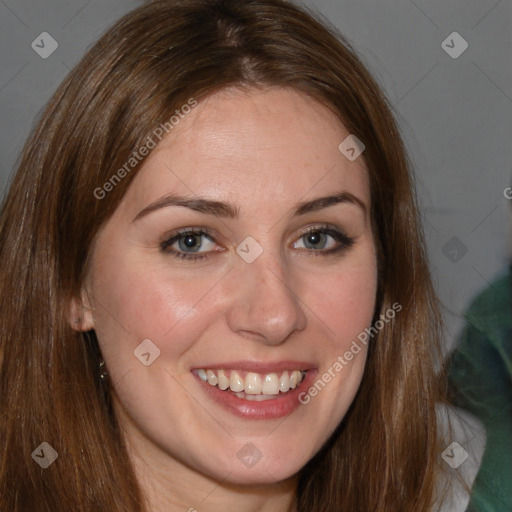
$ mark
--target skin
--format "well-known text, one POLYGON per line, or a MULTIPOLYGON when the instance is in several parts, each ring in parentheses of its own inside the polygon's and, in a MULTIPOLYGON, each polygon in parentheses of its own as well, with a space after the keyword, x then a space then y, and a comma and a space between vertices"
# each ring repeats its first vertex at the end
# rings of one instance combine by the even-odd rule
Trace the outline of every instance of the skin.
MULTIPOLYGON (((226 411, 205 394, 191 369, 229 361, 309 361, 323 374, 348 349, 357 335, 372 323, 377 282, 376 257, 370 221, 370 200, 367 170, 361 157, 352 163, 339 152, 338 145, 349 133, 327 108, 290 89, 249 90, 226 89, 200 102, 151 152, 114 213, 95 240, 80 306, 86 309, 80 329, 95 328, 109 375, 115 408, 129 448, 129 452, 152 512, 175 511, 293 511, 298 471, 317 452, 343 418, 358 389, 365 368, 365 348, 312 400, 282 419, 246 420, 226 411), (194 261, 180 259, 160 247, 177 229, 209 227, 215 242, 202 238, 207 257, 194 261), (222 217, 180 206, 162 207, 134 221, 135 217, 150 204, 170 193, 226 202, 238 210, 237 218, 222 217), (325 255, 307 245, 300 229, 328 224, 356 240, 339 253, 325 255), (364 203, 366 211, 355 203, 344 202, 301 215, 294 215, 296 203, 347 191, 364 203), (142 365, 132 351, 148 337, 160 349, 160 356, 149 366, 142 365), (249 235, 264 249, 256 260, 248 265, 234 250, 249 235), (260 460, 248 469, 236 455, 249 442, 261 452, 260 460)), ((340 245, 331 237, 325 238, 326 248, 340 245)))

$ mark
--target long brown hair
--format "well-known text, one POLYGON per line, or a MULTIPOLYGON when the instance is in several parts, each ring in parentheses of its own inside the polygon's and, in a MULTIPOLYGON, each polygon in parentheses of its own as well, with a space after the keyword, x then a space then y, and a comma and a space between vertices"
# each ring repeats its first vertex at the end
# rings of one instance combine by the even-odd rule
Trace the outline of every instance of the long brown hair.
POLYGON ((63 82, 44 111, 25 148, 2 209, 0 225, 0 361, 0 510, 13 511, 81 511, 138 512, 145 511, 143 495, 131 466, 106 387, 101 385, 97 369, 100 356, 94 332, 78 333, 70 327, 67 314, 71 298, 79 296, 91 245, 96 233, 113 212, 140 166, 135 166, 100 200, 95 192, 107 182, 160 125, 191 98, 199 100, 227 86, 252 87, 290 87, 328 106, 366 146, 363 156, 369 170, 372 206, 372 220, 378 254, 379 283, 375 319, 398 302, 403 308, 393 321, 385 324, 370 345, 365 374, 355 401, 334 435, 301 472, 297 498, 299 512, 431 511, 439 453, 437 445, 435 403, 439 399, 435 375, 440 319, 426 259, 411 180, 402 143, 390 109, 378 86, 345 39, 305 10, 283 0, 211 0, 159 1, 147 4, 124 17, 101 38, 63 82), (55 463, 43 470, 30 455, 45 440, 59 453, 55 463))

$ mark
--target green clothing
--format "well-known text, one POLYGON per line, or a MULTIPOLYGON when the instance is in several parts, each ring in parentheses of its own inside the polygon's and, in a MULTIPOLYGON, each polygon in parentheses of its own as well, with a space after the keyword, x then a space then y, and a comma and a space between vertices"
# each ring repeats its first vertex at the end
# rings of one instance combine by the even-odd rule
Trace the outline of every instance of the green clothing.
POLYGON ((509 275, 495 282, 475 299, 465 315, 467 323, 448 366, 450 383, 454 394, 452 399, 456 405, 468 411, 478 418, 485 426, 487 439, 484 456, 472 492, 471 499, 467 512, 512 512, 512 321, 511 276, 509 275))

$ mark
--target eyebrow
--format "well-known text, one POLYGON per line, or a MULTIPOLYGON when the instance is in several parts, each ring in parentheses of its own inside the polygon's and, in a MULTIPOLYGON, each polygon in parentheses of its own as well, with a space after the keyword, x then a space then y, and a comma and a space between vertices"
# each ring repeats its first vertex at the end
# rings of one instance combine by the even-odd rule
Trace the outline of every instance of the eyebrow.
MULTIPOLYGON (((201 213, 210 214, 218 217, 227 218, 237 218, 239 213, 239 208, 228 203, 202 198, 191 198, 170 194, 152 203, 139 212, 134 219, 133 222, 155 211, 166 207, 175 206, 185 207, 201 213)), ((298 216, 324 209, 337 204, 344 203, 348 203, 360 207, 366 217, 367 209, 365 203, 356 196, 346 191, 342 191, 334 195, 325 196, 298 203, 294 208, 294 215, 298 216)))

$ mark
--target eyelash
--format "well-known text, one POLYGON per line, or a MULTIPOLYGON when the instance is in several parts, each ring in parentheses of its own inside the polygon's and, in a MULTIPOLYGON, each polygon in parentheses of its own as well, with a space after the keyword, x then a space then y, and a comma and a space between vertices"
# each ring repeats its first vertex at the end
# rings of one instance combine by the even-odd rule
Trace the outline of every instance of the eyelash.
MULTIPOLYGON (((329 249, 319 250, 306 250, 309 256, 327 256, 342 252, 355 244, 355 238, 348 236, 342 232, 327 225, 314 226, 301 230, 297 239, 298 240, 312 233, 317 233, 331 236, 338 244, 337 246, 329 249)), ((209 257, 214 251, 194 254, 168 249, 183 237, 187 235, 206 236, 210 241, 215 242, 212 234, 207 227, 198 227, 196 228, 185 228, 175 233, 169 238, 163 241, 160 246, 163 253, 171 254, 178 259, 192 261, 203 260, 209 257)))

